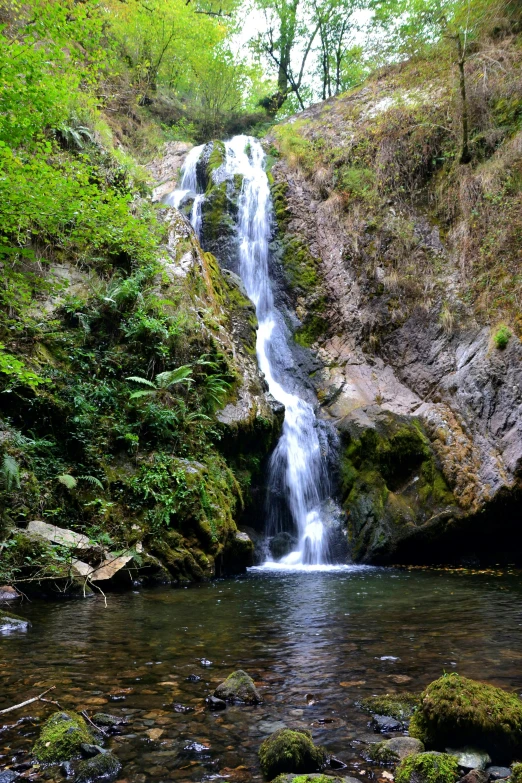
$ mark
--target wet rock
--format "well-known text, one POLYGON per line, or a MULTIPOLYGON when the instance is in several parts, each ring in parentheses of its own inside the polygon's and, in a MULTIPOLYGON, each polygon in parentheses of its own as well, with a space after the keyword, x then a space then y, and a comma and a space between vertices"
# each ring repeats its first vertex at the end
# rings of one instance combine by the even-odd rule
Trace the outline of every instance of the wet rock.
POLYGON ((81 754, 86 758, 90 758, 104 752, 103 748, 100 746, 88 743, 84 743, 80 746, 81 754))
POLYGON ((460 779, 459 783, 485 783, 489 780, 489 776, 487 772, 481 769, 472 769, 465 775, 460 779))
POLYGON ((209 695, 205 700, 206 703, 209 709, 215 711, 226 709, 226 702, 222 699, 218 698, 213 695, 209 695))
POLYGON ((93 723, 94 723, 98 726, 105 728, 113 728, 121 725, 126 723, 125 719, 122 717, 109 714, 105 713, 96 713, 92 718, 93 723))
POLYGON ((387 694, 380 696, 372 696, 361 701, 361 708, 375 715, 381 715, 392 717, 399 721, 404 721, 411 718, 415 709, 419 703, 420 697, 418 694, 406 693, 400 694, 387 694))
POLYGON ((105 752, 80 763, 77 774, 75 778, 75 783, 94 783, 99 780, 110 781, 115 780, 121 770, 122 766, 119 760, 111 752, 105 752))
POLYGON ((424 746, 421 741, 411 737, 396 737, 391 739, 387 740, 371 745, 367 753, 368 758, 378 763, 385 764, 394 764, 412 755, 424 752, 424 746))
POLYGON ((389 716, 385 716, 376 714, 372 718, 371 725, 374 731, 381 733, 400 731, 403 729, 403 724, 399 721, 389 716))
POLYGON ((201 677, 199 675, 195 674, 191 674, 186 677, 186 681, 195 683, 200 681, 201 679, 201 677))
POLYGON ((511 771, 509 767, 505 767, 492 765, 486 768, 486 770, 491 780, 502 780, 510 777, 511 771))
POLYGON ((325 764, 326 754, 324 748, 314 745, 310 732, 303 730, 294 730, 285 728, 277 731, 263 742, 259 751, 259 758, 262 771, 266 778, 270 780, 282 773, 310 773, 318 771, 325 764))
POLYGON ((395 771, 395 779, 396 783, 455 783, 458 777, 458 765, 455 757, 448 754, 433 752, 427 752, 409 756, 402 761, 395 771))
POLYGON ((194 711, 194 708, 191 707, 180 703, 174 703, 173 708, 174 711, 178 713, 185 714, 189 713, 194 711))
POLYGON ((33 748, 33 752, 38 761, 48 763, 67 761, 80 755, 82 743, 90 744, 92 740, 91 734, 83 718, 76 713, 56 712, 44 723, 39 737, 33 748))
POLYGON ((446 748, 446 752, 456 757, 459 767, 465 770, 484 770, 491 761, 489 754, 482 750, 471 747, 466 747, 459 749, 446 748))
POLYGON ((269 544, 270 553, 275 560, 278 560, 287 555, 297 547, 297 541, 296 537, 286 531, 282 531, 274 536, 270 541, 269 544))
POLYGON ((12 783, 18 777, 18 773, 11 770, 5 770, 0 773, 0 783, 12 783))
POLYGON ((66 778, 70 778, 74 776, 75 772, 74 770, 74 766, 73 762, 69 761, 65 761, 60 765, 60 769, 62 773, 66 778))
POLYGON ((16 589, 9 585, 0 586, 0 602, 5 602, 9 601, 18 600, 21 596, 16 589))
POLYGON ((31 626, 30 622, 18 616, 0 609, 0 633, 8 633, 16 631, 26 631, 31 626))
POLYGON ((225 701, 234 703, 257 704, 261 702, 261 698, 251 677, 242 670, 238 670, 230 675, 226 680, 219 685, 214 692, 214 696, 225 701))
POLYGON ((412 717, 409 730, 411 736, 424 740, 428 738, 432 746, 445 747, 449 745, 478 745, 500 761, 504 760, 508 761, 522 752, 522 702, 515 694, 511 694, 499 688, 462 677, 454 672, 443 676, 429 685, 422 695, 419 708, 412 717))

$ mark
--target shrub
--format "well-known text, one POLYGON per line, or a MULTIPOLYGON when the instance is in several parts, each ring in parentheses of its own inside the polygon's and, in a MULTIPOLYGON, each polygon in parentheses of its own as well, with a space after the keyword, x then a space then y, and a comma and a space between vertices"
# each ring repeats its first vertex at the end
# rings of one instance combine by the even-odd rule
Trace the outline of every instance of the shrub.
POLYGON ((512 334, 508 327, 502 324, 496 331, 493 338, 496 347, 501 350, 504 350, 507 346, 512 334))

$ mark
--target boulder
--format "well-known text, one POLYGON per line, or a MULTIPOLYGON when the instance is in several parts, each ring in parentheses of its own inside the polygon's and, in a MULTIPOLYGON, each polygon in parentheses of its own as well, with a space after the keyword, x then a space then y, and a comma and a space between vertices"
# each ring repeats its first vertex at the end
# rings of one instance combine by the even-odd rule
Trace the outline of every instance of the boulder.
POLYGON ((85 550, 92 548, 92 543, 88 536, 38 520, 32 520, 27 527, 27 533, 36 535, 58 544, 72 548, 72 549, 85 550))
POLYGON ((491 761, 489 754, 482 750, 471 747, 466 747, 459 749, 446 748, 446 752, 456 757, 459 767, 465 770, 484 770, 491 761))
POLYGON ((428 752, 409 756, 402 761, 395 771, 395 783, 456 783, 458 776, 458 765, 455 757, 448 754, 433 752, 428 752))
POLYGON ((491 780, 502 780, 506 779, 510 777, 511 771, 509 767, 505 767, 492 765, 487 768, 487 772, 491 780))
POLYGON ((310 731, 289 729, 285 728, 275 732, 262 743, 259 752, 259 758, 262 772, 269 781, 281 773, 311 773, 319 771, 324 764, 326 759, 325 749, 314 745, 310 731))
POLYGON ((251 677, 242 670, 238 670, 230 675, 225 681, 219 684, 214 692, 215 697, 226 702, 250 704, 257 704, 261 702, 261 698, 251 677))
POLYGON ((8 612, 6 612, 0 609, 0 633, 9 633, 15 631, 25 631, 30 627, 31 623, 23 618, 8 612))
POLYGON ((287 531, 283 531, 273 536, 269 543, 270 553, 275 560, 279 560, 284 557, 297 548, 297 544, 298 542, 296 537, 287 531))
POLYGON ((222 699, 216 697, 210 694, 205 700, 207 705, 210 710, 215 711, 226 709, 226 702, 222 699))
POLYGON ((485 783, 489 780, 489 776, 486 770, 479 769, 472 769, 460 779, 459 783, 485 783))
POLYGON ((405 759, 409 756, 424 752, 424 746, 421 741, 412 737, 406 737, 400 736, 371 745, 367 754, 369 759, 381 764, 394 764, 405 759))
POLYGON ((371 725, 374 731, 382 733, 401 731, 403 728, 403 724, 394 718, 377 714, 372 717, 371 725))
POLYGON ((20 599, 21 597, 20 593, 13 587, 9 585, 0 586, 0 602, 6 602, 20 599))
POLYGON ((92 744, 92 737, 85 721, 80 715, 72 712, 56 712, 44 723, 39 737, 33 748, 33 752, 38 761, 48 763, 55 763, 69 760, 80 755, 82 744, 92 744))
POLYGON ((126 722, 124 718, 119 716, 115 716, 110 714, 104 713, 96 713, 92 718, 92 722, 101 727, 108 728, 113 728, 122 724, 126 722))
POLYGON ((496 759, 510 761, 522 752, 522 702, 515 694, 511 694, 499 688, 462 677, 455 672, 443 676, 429 685, 422 695, 419 708, 412 718, 410 724, 410 735, 422 740, 430 747, 445 747, 449 745, 477 745, 490 753, 496 759))
POLYGON ((121 770, 122 766, 119 760, 111 752, 105 752, 99 754, 80 763, 78 768, 78 772, 75 778, 75 783, 94 783, 99 780, 110 781, 115 780, 121 770))

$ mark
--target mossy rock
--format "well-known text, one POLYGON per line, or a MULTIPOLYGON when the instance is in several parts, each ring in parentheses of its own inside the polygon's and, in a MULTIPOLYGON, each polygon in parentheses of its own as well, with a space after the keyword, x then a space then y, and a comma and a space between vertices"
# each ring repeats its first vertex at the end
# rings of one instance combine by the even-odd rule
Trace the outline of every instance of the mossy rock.
POLYGON ((324 748, 314 745, 310 731, 296 730, 284 728, 275 732, 262 743, 259 752, 259 758, 262 772, 269 781, 281 773, 310 773, 318 771, 324 765, 326 758, 326 753, 324 748))
POLYGON ((225 701, 234 703, 257 704, 261 702, 261 698, 256 688, 253 680, 248 674, 241 670, 238 670, 230 675, 225 681, 218 685, 214 693, 214 696, 225 701))
POLYGON ((522 783, 522 763, 514 763, 511 768, 511 774, 509 780, 512 783, 522 783))
POLYGON ((443 676, 430 684, 421 696, 420 706, 410 722, 410 734, 432 747, 461 746, 472 745, 488 751, 496 761, 503 760, 510 761, 522 753, 522 701, 515 695, 496 687, 463 677, 454 672, 443 676))
POLYGON ((111 752, 105 752, 80 763, 74 783, 94 783, 99 780, 110 781, 115 780, 121 770, 122 766, 119 760, 111 752))
POLYGON ((392 764, 396 764, 409 756, 424 752, 424 746, 421 741, 412 737, 397 737, 370 745, 366 755, 368 759, 382 765, 392 764))
POLYGON ((433 752, 414 754, 408 757, 402 761, 395 771, 395 779, 396 783, 455 783, 459 777, 457 760, 449 754, 433 752))
POLYGON ((79 755, 82 743, 92 743, 93 739, 85 721, 81 716, 73 712, 55 712, 45 723, 41 730, 40 736, 33 748, 33 752, 38 761, 46 763, 55 763, 69 760, 79 755))
POLYGON ((394 718, 397 720, 402 721, 410 719, 420 702, 420 694, 402 693, 404 694, 387 694, 379 696, 368 697, 361 702, 361 707, 372 714, 381 715, 394 718))
POLYGON ((312 774, 299 775, 291 774, 281 774, 271 782, 273 783, 360 783, 357 779, 350 777, 343 777, 327 775, 319 773, 312 774))
POLYGON ((9 612, 0 609, 0 633, 4 632, 8 633, 15 630, 24 631, 28 629, 31 625, 31 623, 23 618, 9 612))

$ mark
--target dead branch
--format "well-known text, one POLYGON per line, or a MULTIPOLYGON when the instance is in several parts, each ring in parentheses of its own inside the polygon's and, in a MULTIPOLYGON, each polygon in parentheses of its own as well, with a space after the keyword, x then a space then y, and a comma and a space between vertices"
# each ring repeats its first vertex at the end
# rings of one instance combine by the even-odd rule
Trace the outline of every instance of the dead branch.
MULTIPOLYGON (((42 698, 43 696, 56 688, 56 686, 51 686, 51 687, 38 696, 34 697, 23 702, 12 706, 2 710, 0 710, 0 715, 5 714, 12 711, 23 707, 40 700, 49 701, 42 698)), ((51 702, 49 703, 57 704, 57 702, 51 702)))

